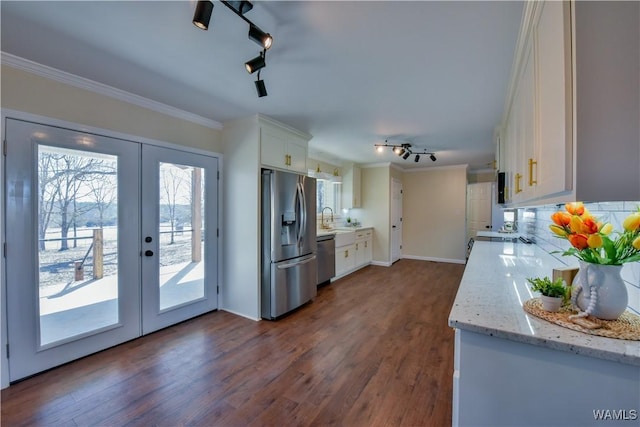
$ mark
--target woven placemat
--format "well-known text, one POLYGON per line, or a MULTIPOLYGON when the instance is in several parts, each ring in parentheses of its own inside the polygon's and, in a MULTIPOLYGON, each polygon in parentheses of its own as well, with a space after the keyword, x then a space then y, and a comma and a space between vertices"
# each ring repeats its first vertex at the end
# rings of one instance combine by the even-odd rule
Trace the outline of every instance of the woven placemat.
POLYGON ((563 306, 559 312, 549 312, 543 309, 540 298, 532 298, 523 304, 524 310, 533 315, 563 327, 588 334, 593 335, 611 338, 638 341, 640 341, 640 316, 633 314, 627 310, 616 320, 603 320, 589 317, 588 320, 598 325, 598 329, 589 329, 581 326, 569 320, 569 316, 578 313, 568 308, 563 306))

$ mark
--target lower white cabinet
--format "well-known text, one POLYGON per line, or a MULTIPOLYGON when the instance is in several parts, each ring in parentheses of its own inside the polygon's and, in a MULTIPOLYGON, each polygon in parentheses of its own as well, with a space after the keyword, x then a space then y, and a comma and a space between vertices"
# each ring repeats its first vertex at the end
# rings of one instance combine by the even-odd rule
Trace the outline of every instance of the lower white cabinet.
POLYGON ((335 277, 339 278, 348 274, 371 263, 373 257, 372 248, 373 238, 372 240, 373 229, 361 229, 354 232, 350 232, 349 238, 336 239, 337 245, 335 249, 335 277))

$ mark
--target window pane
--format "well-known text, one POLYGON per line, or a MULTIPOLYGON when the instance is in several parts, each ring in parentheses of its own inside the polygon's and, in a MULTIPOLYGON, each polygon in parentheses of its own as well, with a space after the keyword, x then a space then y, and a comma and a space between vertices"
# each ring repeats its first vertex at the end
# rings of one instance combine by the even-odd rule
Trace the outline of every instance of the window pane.
POLYGON ((333 211, 335 216, 340 213, 341 203, 341 185, 337 185, 331 182, 322 180, 317 180, 317 213, 321 213, 323 208, 330 207, 333 211))

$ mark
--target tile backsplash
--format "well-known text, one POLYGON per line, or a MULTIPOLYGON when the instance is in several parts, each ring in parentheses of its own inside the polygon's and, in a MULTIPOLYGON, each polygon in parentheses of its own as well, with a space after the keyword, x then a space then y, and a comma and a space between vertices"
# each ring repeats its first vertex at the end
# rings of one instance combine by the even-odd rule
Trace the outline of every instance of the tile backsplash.
MULTIPOLYGON (((536 244, 548 252, 561 251, 567 250, 571 246, 567 240, 555 237, 548 227, 553 223, 550 218, 553 213, 559 210, 564 210, 564 204, 559 205, 548 205, 531 208, 518 209, 518 229, 519 233, 530 239, 534 240, 536 244)), ((640 202, 604 202, 600 203, 585 203, 585 205, 594 216, 606 222, 611 222, 615 230, 621 230, 624 219, 632 212, 637 210, 640 202)), ((640 315, 640 262, 624 264, 621 274, 627 285, 629 297, 629 308, 640 315)), ((569 266, 578 266, 577 258, 570 256, 564 257, 561 253, 551 254, 569 266)))

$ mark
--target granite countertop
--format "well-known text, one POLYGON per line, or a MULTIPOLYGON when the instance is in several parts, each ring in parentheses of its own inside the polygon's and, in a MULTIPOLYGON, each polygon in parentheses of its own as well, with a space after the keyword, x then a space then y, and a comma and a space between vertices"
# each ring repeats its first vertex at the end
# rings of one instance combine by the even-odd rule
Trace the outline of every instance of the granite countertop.
POLYGON ((549 348, 632 365, 640 366, 640 342, 593 336, 561 327, 526 313, 522 307, 523 303, 535 295, 530 291, 526 278, 533 277, 552 276, 552 269, 567 266, 536 245, 516 242, 488 242, 478 241, 474 244, 449 317, 449 326, 478 333, 549 348))

